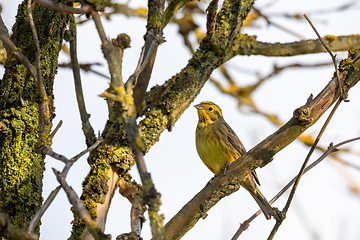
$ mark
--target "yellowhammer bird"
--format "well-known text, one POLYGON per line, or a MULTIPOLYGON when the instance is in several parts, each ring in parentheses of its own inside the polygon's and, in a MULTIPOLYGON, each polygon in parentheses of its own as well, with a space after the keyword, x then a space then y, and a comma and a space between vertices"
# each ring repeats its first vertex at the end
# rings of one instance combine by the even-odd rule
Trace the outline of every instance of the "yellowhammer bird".
MULTIPOLYGON (((236 134, 232 129, 225 121, 222 115, 221 109, 215 104, 209 101, 205 101, 194 106, 198 112, 199 119, 196 131, 196 145, 197 151, 204 164, 215 174, 219 174, 227 164, 233 162, 243 155, 246 151, 243 145, 236 134)), ((262 210, 267 219, 271 218, 272 207, 270 205, 258 188, 255 181, 260 185, 260 184, 255 171, 254 171, 246 177, 240 184, 252 195, 262 210)))

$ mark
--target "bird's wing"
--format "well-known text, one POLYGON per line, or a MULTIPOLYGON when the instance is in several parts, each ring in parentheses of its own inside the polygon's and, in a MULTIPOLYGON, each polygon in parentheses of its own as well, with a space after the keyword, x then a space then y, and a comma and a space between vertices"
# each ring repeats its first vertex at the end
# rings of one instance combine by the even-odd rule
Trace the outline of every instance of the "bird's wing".
POLYGON ((234 149, 240 153, 242 156, 246 151, 242 143, 236 134, 230 126, 224 121, 224 125, 226 126, 227 132, 227 139, 234 149))
MULTIPOLYGON (((227 138, 229 142, 232 146, 237 151, 242 155, 246 152, 245 148, 240 140, 236 134, 230 126, 224 121, 224 125, 226 126, 227 132, 227 138)), ((255 171, 254 170, 251 174, 251 177, 255 180, 258 185, 260 185, 257 175, 255 171)))

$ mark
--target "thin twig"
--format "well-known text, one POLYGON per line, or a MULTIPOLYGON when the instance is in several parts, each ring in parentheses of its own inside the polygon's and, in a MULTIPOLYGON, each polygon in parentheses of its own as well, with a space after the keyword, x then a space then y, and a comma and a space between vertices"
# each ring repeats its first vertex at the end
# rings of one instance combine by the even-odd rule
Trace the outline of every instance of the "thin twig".
MULTIPOLYGON (((336 103, 332 110, 321 129, 306 158, 303 164, 297 177, 294 185, 292 189, 286 204, 283 210, 282 211, 283 215, 285 216, 289 208, 293 198, 294 198, 295 192, 302 176, 305 170, 307 164, 312 154, 315 149, 317 144, 335 112, 342 101, 342 100, 341 96, 336 103)), ((285 218, 281 219, 278 219, 275 225, 268 238, 268 240, 272 240, 275 235, 278 229, 282 223, 284 219, 285 218)))
POLYGON ((100 136, 99 138, 94 144, 78 154, 69 160, 66 164, 61 174, 62 174, 66 177, 67 174, 73 164, 81 157, 87 153, 91 151, 97 147, 103 140, 100 136))
MULTIPOLYGON (((109 79, 110 79, 110 77, 100 72, 93 69, 92 68, 93 65, 101 65, 98 63, 80 63, 79 65, 80 69, 84 70, 86 72, 91 72, 96 74, 104 78, 109 79)), ((59 63, 58 66, 61 67, 66 68, 70 68, 72 67, 71 62, 69 63, 59 63)))
POLYGON ((96 139, 95 135, 94 130, 89 121, 90 115, 87 111, 84 98, 82 86, 79 65, 77 55, 77 42, 76 37, 77 39, 76 26, 73 14, 70 19, 69 29, 71 35, 69 40, 70 44, 70 51, 71 63, 73 72, 75 89, 79 112, 82 123, 82 127, 84 135, 85 135, 86 143, 88 147, 92 145, 96 139))
POLYGON ((269 18, 265 15, 260 12, 262 11, 256 8, 254 6, 253 9, 259 16, 263 17, 268 24, 268 25, 272 25, 288 33, 301 39, 306 39, 303 36, 297 33, 296 32, 286 28, 282 26, 281 25, 269 20, 269 18))
POLYGON ((87 5, 89 4, 84 5, 79 8, 77 8, 71 7, 61 3, 57 3, 53 1, 47 0, 33 0, 37 3, 44 6, 44 7, 60 12, 72 14, 85 14, 90 13, 91 7, 91 5, 87 5))
POLYGON ((332 59, 338 81, 340 93, 341 98, 345 99, 343 95, 343 90, 341 85, 340 78, 336 62, 336 55, 334 55, 324 42, 321 37, 317 30, 311 21, 305 13, 304 15, 303 15, 313 29, 321 43, 324 47, 326 50, 330 55, 332 59))
POLYGON ((31 220, 26 229, 28 233, 32 233, 35 229, 39 222, 41 218, 52 202, 61 188, 61 186, 58 186, 52 191, 46 200, 31 220))
POLYGON ((56 175, 57 179, 61 186, 63 188, 67 195, 68 199, 72 205, 82 221, 83 221, 95 239, 109 239, 107 235, 103 233, 96 221, 94 221, 85 206, 72 188, 67 183, 64 176, 59 172, 53 168, 54 174, 56 175))
POLYGON ((35 79, 37 79, 37 74, 36 70, 32 64, 30 62, 17 48, 14 44, 9 38, 8 30, 7 29, 2 19, 1 14, 0 16, 0 39, 3 43, 3 44, 7 51, 9 55, 11 54, 15 56, 27 69, 29 69, 31 76, 35 79))
POLYGON ((109 42, 108 41, 105 34, 103 26, 101 22, 100 17, 97 11, 92 8, 91 11, 92 18, 94 22, 100 37, 102 44, 105 45, 109 42))
POLYGON ((153 40, 156 39, 157 42, 154 47, 153 53, 149 56, 149 61, 139 75, 133 88, 133 97, 135 105, 135 110, 138 111, 144 99, 147 88, 149 84, 151 75, 153 68, 156 56, 158 45, 163 42, 163 27, 165 0, 149 0, 148 3, 147 31, 145 35, 145 40, 144 47, 145 55, 150 52, 150 48, 153 44, 153 40))
MULTIPOLYGON (((349 143, 360 140, 360 137, 356 137, 339 143, 335 145, 334 146, 331 142, 330 144, 325 152, 315 161, 307 167, 305 169, 303 174, 307 173, 310 170, 321 162, 328 156, 332 153, 337 151, 339 147, 348 143, 349 143)), ((237 231, 231 240, 236 240, 240 236, 243 231, 247 229, 249 225, 256 217, 262 213, 262 212, 263 211, 259 210, 249 218, 242 223, 237 231)), ((282 196, 293 184, 296 180, 298 176, 298 174, 270 200, 269 203, 272 204, 282 196)))
POLYGON ((41 60, 40 49, 40 45, 37 34, 32 14, 31 5, 31 0, 28 0, 27 8, 29 19, 30 27, 32 31, 33 39, 35 47, 35 59, 36 63, 37 79, 34 79, 36 83, 37 87, 37 92, 40 99, 39 106, 39 129, 40 133, 44 133, 45 131, 45 126, 48 121, 45 112, 47 111, 46 107, 45 96, 46 92, 42 81, 41 60))
POLYGON ((66 164, 66 163, 70 162, 68 161, 70 160, 63 155, 59 154, 48 148, 43 148, 42 150, 42 154, 48 155, 66 164))
MULTIPOLYGON (((69 159, 62 155, 55 153, 51 150, 46 148, 43 149, 43 154, 47 154, 50 156, 54 157, 54 158, 62 161, 66 164, 61 173, 61 177, 65 179, 67 175, 69 170, 76 160, 77 160, 82 156, 88 152, 94 149, 102 142, 102 138, 100 136, 99 138, 92 146, 81 152, 75 156, 73 158, 69 159)), ((59 186, 54 190, 53 190, 39 210, 38 210, 33 218, 29 224, 27 228, 27 230, 29 233, 33 232, 35 228, 38 224, 41 218, 47 209, 55 198, 59 191, 60 186, 59 186)))
POLYGON ((60 128, 62 126, 63 122, 61 119, 55 128, 50 134, 49 136, 51 140, 52 139, 53 139, 55 135, 60 128))
POLYGON ((164 11, 164 18, 162 28, 163 30, 167 24, 172 20, 174 16, 178 11, 180 9, 184 6, 187 1, 181 0, 174 0, 172 1, 168 1, 168 3, 167 7, 164 11))
POLYGON ((124 176, 126 177, 121 177, 118 182, 119 186, 119 190, 120 194, 128 199, 132 206, 131 207, 130 218, 131 216, 131 231, 134 232, 140 236, 141 234, 142 225, 145 220, 144 215, 146 208, 143 202, 142 187, 135 182, 136 181, 131 181, 131 176, 124 176))

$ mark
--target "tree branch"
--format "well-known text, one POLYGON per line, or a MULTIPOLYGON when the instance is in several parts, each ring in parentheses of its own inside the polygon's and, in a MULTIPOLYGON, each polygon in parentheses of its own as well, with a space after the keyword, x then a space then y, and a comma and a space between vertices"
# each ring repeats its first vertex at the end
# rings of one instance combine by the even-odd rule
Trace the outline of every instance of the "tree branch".
POLYGON ((93 129, 89 121, 90 116, 87 112, 83 93, 81 80, 80 69, 77 56, 77 39, 76 41, 77 36, 75 20, 73 14, 70 19, 69 28, 69 34, 68 39, 70 43, 70 51, 71 63, 73 72, 75 89, 78 106, 82 123, 82 129, 85 136, 87 147, 91 146, 96 140, 96 137, 93 129))
POLYGON ((58 181, 59 182, 66 193, 69 200, 73 207, 87 227, 93 236, 95 240, 109 240, 111 239, 111 235, 107 235, 103 233, 103 232, 98 225, 98 223, 93 220, 92 219, 89 213, 75 192, 67 183, 64 176, 59 172, 54 169, 53 169, 58 181))
POLYGON ((34 79, 37 79, 37 73, 35 68, 34 67, 26 57, 18 50, 17 49, 13 42, 9 39, 9 36, 8 31, 2 19, 1 14, 0 17, 0 40, 2 41, 5 48, 9 55, 11 54, 15 56, 27 69, 29 69, 31 76, 33 76, 34 79))
MULTIPOLYGON (((158 45, 162 43, 163 39, 162 35, 163 35, 162 29, 163 29, 164 14, 164 10, 165 0, 148 0, 148 12, 147 27, 147 31, 144 37, 145 41, 143 48, 144 56, 147 56, 150 51, 153 51, 149 58, 145 58, 148 62, 141 73, 139 75, 133 90, 133 95, 136 112, 140 107, 141 103, 143 102, 144 98, 150 79, 152 71, 156 56, 157 50, 158 45), (153 45, 154 39, 156 43, 154 47, 153 45)), ((145 59, 140 63, 142 64, 145 59)))
MULTIPOLYGON (((321 129, 311 148, 296 178, 295 182, 291 191, 288 199, 284 208, 281 212, 282 213, 284 217, 276 219, 277 220, 275 225, 272 230, 268 238, 270 240, 274 237, 278 229, 282 223, 285 219, 286 214, 289 208, 296 191, 298 185, 308 163, 312 154, 314 151, 321 137, 329 123, 332 117, 342 101, 343 101, 342 96, 340 96, 332 110, 321 129)), ((338 86, 339 91, 341 86, 342 85, 339 85, 340 81, 337 82, 338 86)))
MULTIPOLYGON (((255 55, 272 56, 291 56, 307 54, 325 52, 323 45, 316 39, 312 40, 304 40, 295 42, 287 43, 266 43, 258 41, 255 46, 253 54, 255 55)), ((348 36, 326 36, 322 38, 322 41, 330 48, 334 51, 346 51, 352 47, 356 47, 360 45, 360 35, 350 35, 348 36)))
MULTIPOLYGON (((50 156, 65 163, 65 165, 61 173, 60 173, 63 179, 65 179, 68 173, 68 172, 74 163, 81 157, 88 152, 92 151, 93 150, 102 142, 102 138, 99 138, 94 144, 70 159, 66 158, 66 157, 51 150, 47 148, 42 148, 42 153, 50 156)), ((52 191, 46 200, 31 220, 27 227, 27 231, 30 233, 34 231, 35 228, 38 224, 41 218, 52 202, 55 198, 59 191, 61 187, 62 186, 58 186, 55 190, 52 191)))
MULTIPOLYGON (((294 116, 283 126, 249 151, 239 159, 230 165, 226 172, 221 173, 212 179, 212 181, 181 209, 165 226, 166 235, 167 239, 177 239, 184 235, 188 230, 192 228, 203 215, 222 198, 230 194, 238 189, 237 187, 240 181, 252 171, 269 163, 274 155, 293 141, 303 132, 317 121, 321 116, 339 97, 339 91, 336 76, 329 83, 314 99, 308 99, 307 103, 294 111, 294 116)), ((341 81, 345 91, 347 91, 359 81, 359 75, 358 68, 349 66, 340 72, 341 81)), ((350 55, 351 60, 359 68, 359 50, 350 55)))
POLYGON ((143 198, 141 186, 136 183, 137 182, 131 181, 131 177, 127 176, 126 178, 120 178, 119 181, 119 186, 120 194, 128 199, 132 206, 131 207, 131 214, 130 212, 131 220, 131 231, 136 233, 136 234, 140 236, 141 234, 142 227, 144 220, 145 222, 144 212, 146 211, 146 207, 143 202, 143 198))
MULTIPOLYGON (((303 175, 325 159, 328 156, 332 153, 338 151, 338 148, 343 145, 351 142, 360 140, 360 137, 356 137, 358 138, 353 138, 339 143, 335 145, 332 144, 334 143, 330 143, 330 144, 325 152, 315 161, 307 167, 305 169, 303 175)), ((240 236, 243 231, 247 229, 251 221, 255 219, 258 215, 260 215, 262 211, 260 210, 253 215, 242 223, 237 231, 234 235, 231 240, 236 240, 240 236)), ((277 194, 268 202, 272 204, 284 193, 294 184, 298 176, 299 175, 297 175, 277 194)))
POLYGON ((76 8, 68 6, 64 4, 54 2, 50 0, 33 0, 37 3, 44 6, 44 7, 60 12, 72 14, 86 14, 90 13, 91 7, 91 6, 87 4, 79 8, 76 8))

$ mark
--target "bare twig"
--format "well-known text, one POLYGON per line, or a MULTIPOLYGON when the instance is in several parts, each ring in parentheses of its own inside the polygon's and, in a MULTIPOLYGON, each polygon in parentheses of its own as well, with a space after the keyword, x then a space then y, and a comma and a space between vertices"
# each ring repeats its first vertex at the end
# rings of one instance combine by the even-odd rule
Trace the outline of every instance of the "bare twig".
POLYGON ((73 164, 81 157, 87 153, 93 150, 98 146, 100 145, 100 144, 103 140, 100 136, 97 141, 91 146, 86 149, 75 156, 68 161, 65 166, 61 174, 62 174, 66 177, 67 174, 73 164))
POLYGON ((75 89, 78 106, 82 123, 82 127, 84 135, 85 135, 86 143, 88 147, 92 145, 96 139, 95 135, 94 130, 89 121, 90 116, 87 112, 83 93, 79 65, 77 55, 76 27, 75 22, 73 14, 70 19, 69 30, 71 35, 69 40, 70 44, 70 51, 71 63, 73 72, 75 89))
MULTIPOLYGON (((100 38, 102 43, 102 49, 104 56, 107 61, 111 77, 110 82, 110 87, 116 91, 120 92, 119 89, 120 88, 122 89, 124 84, 122 80, 122 76, 121 69, 121 60, 118 56, 116 52, 117 52, 116 46, 110 41, 106 38, 106 35, 99 15, 97 11, 93 9, 91 11, 92 17, 98 32, 100 38)), ((113 101, 112 100, 111 102, 109 98, 107 98, 109 110, 110 114, 111 113, 113 105, 113 101)))
POLYGON ((32 64, 30 62, 17 48, 9 38, 8 32, 6 27, 0 15, 0 39, 3 43, 3 44, 7 51, 9 55, 11 54, 15 56, 27 69, 29 69, 31 76, 33 76, 34 79, 37 79, 37 74, 36 70, 32 64))
POLYGON ((63 155, 59 154, 48 148, 43 148, 42 151, 43 154, 48 155, 66 164, 68 161, 69 163, 69 159, 67 158, 63 155))
POLYGON ((91 6, 87 4, 82 6, 83 7, 77 8, 71 7, 61 3, 57 3, 53 1, 49 0, 34 0, 35 2, 48 8, 56 11, 61 12, 73 14, 85 14, 90 13, 91 7, 91 6))
MULTIPOLYGON (((75 156, 73 158, 69 159, 62 155, 58 154, 47 148, 43 148, 43 154, 46 154, 67 164, 64 167, 62 172, 60 173, 63 179, 65 179, 67 175, 69 170, 74 163, 76 161, 82 156, 88 152, 94 149, 102 142, 102 138, 99 138, 92 146, 81 152, 75 156)), ((29 224, 27 228, 27 230, 29 233, 33 232, 35 228, 38 224, 41 218, 47 209, 55 198, 59 191, 61 186, 59 186, 54 190, 53 190, 44 203, 36 213, 35 215, 29 224)))
MULTIPOLYGON (((282 211, 283 215, 285 216, 289 208, 296 191, 297 187, 304 172, 307 164, 320 139, 331 119, 338 107, 342 101, 342 100, 341 96, 336 103, 332 110, 321 129, 306 158, 295 181, 294 185, 292 189, 286 204, 283 210, 282 211)), ((284 218, 280 219, 277 219, 277 221, 275 225, 268 238, 270 240, 274 237, 277 231, 284 219, 284 218)))
POLYGON ((58 182, 59 182, 66 193, 69 200, 72 205, 82 221, 83 221, 95 239, 109 239, 110 236, 103 233, 99 226, 97 222, 93 220, 90 214, 75 192, 67 183, 64 176, 59 172, 53 168, 54 174, 56 175, 58 182))
POLYGON ((130 215, 131 217, 131 231, 134 232, 140 236, 143 222, 145 221, 144 214, 146 208, 143 202, 143 198, 141 186, 136 183, 137 182, 131 181, 131 177, 130 176, 126 178, 124 177, 119 179, 119 188, 120 194, 128 199, 132 206, 131 207, 131 211, 130 215))
POLYGON ((138 111, 143 101, 149 82, 156 56, 157 50, 158 45, 163 42, 162 32, 164 24, 164 14, 165 0, 149 0, 148 3, 147 31, 145 37, 144 49, 145 53, 144 55, 147 56, 149 51, 151 50, 152 54, 145 58, 148 62, 137 78, 136 84, 134 85, 133 96, 136 111, 138 111), (156 41, 156 43, 152 50, 151 49, 153 44, 154 38, 156 41))
POLYGON ((164 17, 163 24, 162 28, 164 29, 165 26, 171 21, 174 16, 178 11, 179 9, 183 7, 188 0, 174 0, 169 2, 167 7, 164 11, 164 17))
MULTIPOLYGON (((84 70, 86 72, 91 72, 96 74, 104 78, 109 79, 111 78, 109 76, 102 73, 93 69, 92 70, 92 66, 97 65, 101 65, 98 63, 80 63, 79 65, 80 69, 84 70)), ((72 66, 71 62, 69 63, 59 63, 58 65, 59 67, 68 68, 72 68, 72 66)))
POLYGON ((343 93, 343 91, 340 80, 339 73, 336 62, 336 55, 333 55, 333 53, 331 51, 323 41, 320 35, 315 27, 311 21, 306 14, 303 15, 309 23, 310 25, 313 29, 317 36, 319 40, 326 50, 330 55, 332 59, 336 74, 338 81, 340 93, 340 97, 346 100, 346 98, 343 93))
POLYGON ((52 202, 61 188, 61 186, 58 186, 52 191, 46 200, 40 208, 36 213, 26 228, 28 233, 32 233, 35 229, 39 222, 41 218, 52 202))
POLYGON ((54 138, 55 135, 60 128, 62 126, 63 122, 61 119, 55 128, 50 134, 49 136, 51 139, 54 138))
MULTIPOLYGON (((35 48, 35 58, 36 64, 37 78, 33 80, 35 80, 37 87, 37 92, 40 99, 39 104, 38 102, 39 108, 39 129, 40 133, 44 133, 45 131, 45 126, 49 120, 46 116, 47 109, 47 105, 45 99, 46 92, 42 81, 42 77, 40 53, 40 45, 37 34, 32 14, 31 5, 31 0, 28 0, 27 8, 29 19, 29 21, 32 32, 35 48)), ((39 139, 42 139, 41 135, 39 139)))
POLYGON ((91 9, 91 14, 97 30, 101 40, 102 44, 105 45, 108 43, 104 29, 100 19, 100 17, 97 11, 92 8, 91 9))
POLYGON ((266 15, 262 14, 261 10, 258 10, 258 9, 254 7, 253 9, 259 16, 263 17, 268 24, 278 28, 292 35, 301 39, 306 39, 303 36, 297 33, 296 32, 282 26, 281 25, 274 22, 269 19, 266 15))
MULTIPOLYGON (((303 175, 321 162, 328 156, 332 153, 337 151, 339 147, 345 144, 356 141, 360 140, 360 137, 356 137, 358 138, 353 138, 339 143, 335 145, 334 146, 331 142, 330 144, 325 152, 315 161, 307 167, 305 169, 303 175)), ((240 236, 242 232, 246 230, 251 222, 259 215, 263 212, 260 210, 253 215, 242 223, 237 231, 231 240, 236 240, 240 236)), ((282 196, 293 184, 296 180, 298 176, 299 175, 297 175, 270 200, 269 203, 272 204, 282 196)))

